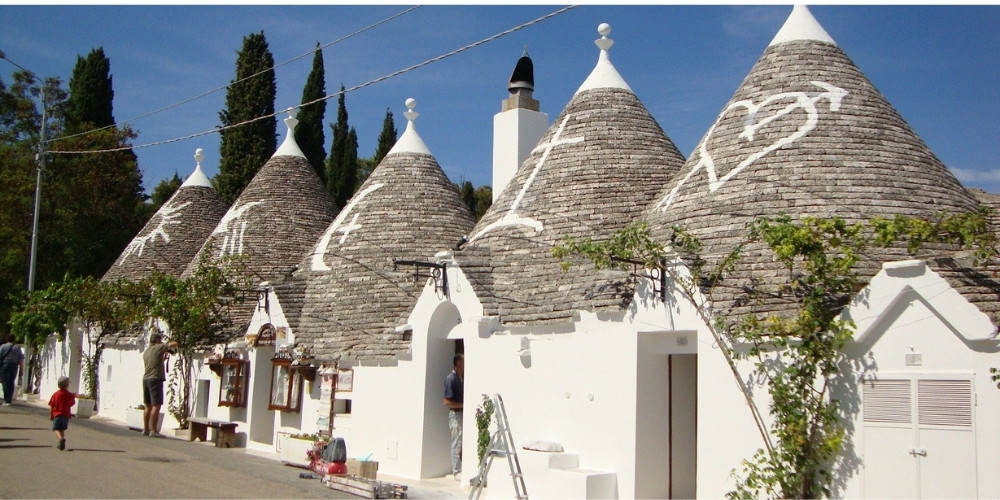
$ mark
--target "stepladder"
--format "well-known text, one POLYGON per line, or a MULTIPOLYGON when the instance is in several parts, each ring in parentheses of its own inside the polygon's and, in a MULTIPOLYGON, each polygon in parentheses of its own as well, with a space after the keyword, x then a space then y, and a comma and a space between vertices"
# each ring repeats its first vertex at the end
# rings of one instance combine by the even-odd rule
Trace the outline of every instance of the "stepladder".
POLYGON ((489 471, 495 458, 506 458, 514 488, 514 492, 516 500, 529 500, 523 476, 509 424, 503 400, 500 394, 493 394, 491 398, 494 406, 494 415, 497 427, 491 438, 490 442, 482 459, 477 474, 472 480, 472 489, 469 496, 469 500, 478 500, 486 483, 489 471))

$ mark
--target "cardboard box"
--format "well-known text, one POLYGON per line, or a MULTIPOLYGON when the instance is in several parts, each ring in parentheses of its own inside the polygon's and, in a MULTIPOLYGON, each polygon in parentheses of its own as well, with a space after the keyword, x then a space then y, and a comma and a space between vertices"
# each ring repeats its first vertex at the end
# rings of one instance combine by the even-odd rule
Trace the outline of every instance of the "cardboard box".
POLYGON ((369 479, 377 479, 378 461, 361 461, 354 459, 348 459, 346 463, 348 474, 351 475, 363 477, 369 479))

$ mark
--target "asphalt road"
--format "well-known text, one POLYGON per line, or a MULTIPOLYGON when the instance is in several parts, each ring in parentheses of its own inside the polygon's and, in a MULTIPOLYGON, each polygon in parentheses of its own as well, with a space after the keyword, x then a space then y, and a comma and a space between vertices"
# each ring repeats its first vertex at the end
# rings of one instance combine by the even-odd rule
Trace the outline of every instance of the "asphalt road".
POLYGON ((49 420, 47 407, 16 400, 13 406, 0 406, 0 498, 237 498, 359 498, 324 486, 316 479, 303 479, 298 476, 304 469, 284 465, 279 461, 249 453, 243 449, 218 449, 210 443, 191 442, 181 439, 147 437, 120 424, 94 419, 72 419, 67 434, 66 450, 60 451, 49 420))

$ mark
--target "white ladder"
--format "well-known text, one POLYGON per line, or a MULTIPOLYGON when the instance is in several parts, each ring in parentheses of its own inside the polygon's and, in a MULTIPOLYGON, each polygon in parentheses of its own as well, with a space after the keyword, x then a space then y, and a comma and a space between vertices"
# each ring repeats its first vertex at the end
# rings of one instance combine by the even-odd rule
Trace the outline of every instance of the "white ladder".
POLYGON ((506 456, 514 486, 515 498, 519 500, 528 500, 525 484, 509 425, 504 404, 500 394, 494 394, 492 398, 497 425, 497 428, 481 461, 477 476, 471 480, 473 487, 469 496, 469 500, 478 500, 487 478, 488 472, 495 456, 506 456))

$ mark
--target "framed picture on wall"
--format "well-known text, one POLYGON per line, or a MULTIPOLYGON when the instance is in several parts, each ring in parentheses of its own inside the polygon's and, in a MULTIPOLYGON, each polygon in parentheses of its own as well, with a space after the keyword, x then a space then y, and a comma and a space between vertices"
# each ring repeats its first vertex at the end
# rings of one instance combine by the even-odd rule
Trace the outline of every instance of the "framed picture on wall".
POLYGON ((353 368, 346 368, 344 369, 339 369, 337 375, 336 392, 351 392, 353 388, 353 368))

